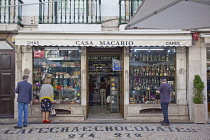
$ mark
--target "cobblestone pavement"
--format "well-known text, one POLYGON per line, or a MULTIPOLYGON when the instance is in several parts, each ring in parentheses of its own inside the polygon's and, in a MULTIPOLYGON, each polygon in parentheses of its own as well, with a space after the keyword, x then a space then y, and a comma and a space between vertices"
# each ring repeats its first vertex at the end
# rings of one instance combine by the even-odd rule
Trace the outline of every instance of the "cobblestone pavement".
POLYGON ((172 123, 170 127, 161 126, 159 123, 142 123, 136 122, 128 123, 120 122, 116 123, 112 122, 92 123, 93 122, 87 123, 60 123, 40 124, 42 123, 36 124, 28 124, 28 126, 21 129, 14 129, 15 124, 0 124, 0 140, 72 140, 78 140, 82 139, 89 140, 95 139, 93 140, 210 140, 210 124, 196 124, 172 123))

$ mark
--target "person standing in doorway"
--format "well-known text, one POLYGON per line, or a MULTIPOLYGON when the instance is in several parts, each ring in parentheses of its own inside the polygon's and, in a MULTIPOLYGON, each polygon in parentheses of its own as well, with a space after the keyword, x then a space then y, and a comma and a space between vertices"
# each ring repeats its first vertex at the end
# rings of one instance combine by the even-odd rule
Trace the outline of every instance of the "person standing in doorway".
POLYGON ((20 129, 23 127, 21 126, 26 127, 27 127, 28 119, 28 103, 29 105, 32 99, 32 85, 29 83, 28 82, 29 77, 25 75, 22 79, 24 80, 20 82, 19 81, 15 90, 15 93, 18 93, 18 99, 17 97, 18 107, 18 122, 17 126, 13 126, 15 127, 13 128, 20 129), (22 120, 23 118, 23 112, 24 114, 24 121, 22 120))
POLYGON ((92 78, 89 80, 89 105, 92 106, 93 106, 93 101, 94 87, 94 82, 92 78))
POLYGON ((163 114, 164 120, 159 122, 162 124, 160 125, 166 126, 170 126, 170 123, 168 117, 168 107, 170 100, 172 89, 170 85, 170 84, 167 83, 167 79, 164 77, 161 78, 161 83, 162 83, 159 88, 158 91, 159 94, 160 92, 160 101, 163 114))
POLYGON ((106 84, 105 79, 106 78, 102 77, 100 79, 100 88, 99 86, 100 90, 101 103, 102 107, 105 103, 106 106, 106 84))
POLYGON ((110 110, 110 78, 108 76, 107 80, 106 89, 106 97, 107 105, 107 109, 110 110))
POLYGON ((44 80, 44 83, 41 88, 40 93, 41 108, 43 119, 43 121, 41 122, 46 123, 50 123, 51 121, 49 120, 49 116, 51 109, 52 103, 54 100, 54 92, 53 88, 51 84, 51 79, 50 77, 46 77, 44 80))

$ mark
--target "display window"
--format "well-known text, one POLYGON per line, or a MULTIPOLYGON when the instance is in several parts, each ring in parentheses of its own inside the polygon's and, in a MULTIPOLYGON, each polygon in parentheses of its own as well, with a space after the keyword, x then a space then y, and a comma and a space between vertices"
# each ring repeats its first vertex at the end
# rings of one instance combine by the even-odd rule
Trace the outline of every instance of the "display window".
POLYGON ((40 103, 39 99, 40 91, 43 81, 46 77, 50 77, 52 79, 51 82, 52 87, 53 85, 54 91, 54 99, 55 103, 80 104, 81 100, 81 80, 80 76, 81 70, 81 53, 80 48, 76 47, 41 47, 43 48, 37 47, 33 47, 33 103, 35 104, 40 103))
POLYGON ((175 78, 175 70, 176 64, 175 66, 176 55, 176 51, 174 47, 141 47, 134 47, 130 49, 130 80, 129 78, 130 86, 130 96, 129 100, 130 104, 155 104, 160 102, 160 96, 157 91, 160 85, 160 81, 161 77, 165 77, 166 78, 168 83, 171 85, 172 89, 171 103, 176 103, 175 78))

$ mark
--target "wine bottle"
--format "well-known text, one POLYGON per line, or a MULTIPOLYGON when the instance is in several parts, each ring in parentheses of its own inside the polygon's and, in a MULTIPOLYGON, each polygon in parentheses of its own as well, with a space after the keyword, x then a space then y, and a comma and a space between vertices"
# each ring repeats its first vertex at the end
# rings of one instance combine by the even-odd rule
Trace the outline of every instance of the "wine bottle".
POLYGON ((166 76, 167 76, 167 71, 165 70, 163 75, 166 76))
POLYGON ((146 61, 149 61, 149 55, 150 54, 146 55, 146 61))
POLYGON ((143 61, 145 61, 145 55, 143 53, 143 57, 142 55, 143 58, 143 61))
POLYGON ((160 68, 160 76, 163 76, 163 70, 164 69, 160 68))
POLYGON ((160 70, 158 65, 157 64, 156 76, 159 76, 160 70))
POLYGON ((154 55, 154 59, 152 60, 157 61, 157 57, 158 56, 154 55))
POLYGON ((142 61, 143 59, 142 54, 140 54, 139 57, 139 61, 142 61))
POLYGON ((169 60, 169 56, 167 54, 166 59, 167 62, 169 60))
POLYGON ((165 61, 165 56, 163 54, 161 61, 165 61))
POLYGON ((158 57, 158 61, 161 61, 161 57, 159 53, 158 57))

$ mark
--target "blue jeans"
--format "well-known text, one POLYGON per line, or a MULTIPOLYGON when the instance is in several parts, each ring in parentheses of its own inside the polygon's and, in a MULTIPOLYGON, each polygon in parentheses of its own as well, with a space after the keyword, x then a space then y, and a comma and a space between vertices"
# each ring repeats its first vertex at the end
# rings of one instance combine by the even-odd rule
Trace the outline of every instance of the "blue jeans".
POLYGON ((28 115, 28 103, 22 103, 18 102, 18 126, 22 127, 22 125, 27 125, 28 115), (23 116, 23 112, 24 114, 24 121, 22 120, 23 116))
POLYGON ((164 118, 164 122, 168 124, 170 123, 168 117, 168 107, 169 103, 161 103, 161 106, 164 118))

